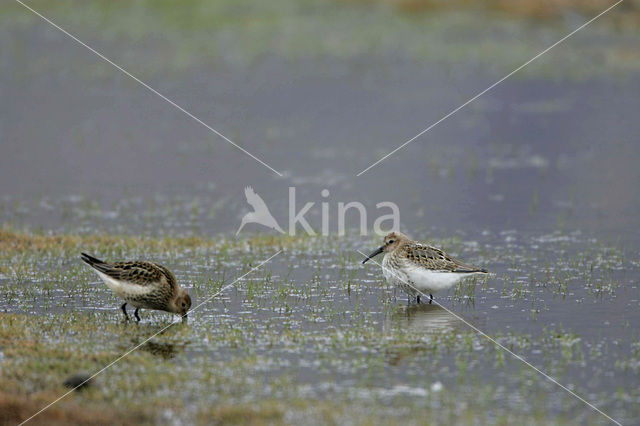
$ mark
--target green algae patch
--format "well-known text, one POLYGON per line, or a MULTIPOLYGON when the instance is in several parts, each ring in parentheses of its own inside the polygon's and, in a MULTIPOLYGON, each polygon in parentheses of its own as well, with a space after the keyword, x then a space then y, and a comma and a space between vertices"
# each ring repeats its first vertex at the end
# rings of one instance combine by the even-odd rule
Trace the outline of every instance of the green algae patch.
POLYGON ((128 250, 145 251, 168 251, 202 249, 207 248, 222 251, 227 250, 273 248, 278 249, 297 248, 314 238, 305 234, 297 236, 282 235, 252 234, 248 237, 238 238, 220 236, 209 238, 194 236, 167 236, 156 238, 123 235, 101 234, 62 234, 38 232, 27 230, 18 230, 8 227, 2 227, 0 231, 0 252, 7 254, 38 253, 46 252, 59 255, 65 253, 85 251, 110 252, 120 253, 128 250))

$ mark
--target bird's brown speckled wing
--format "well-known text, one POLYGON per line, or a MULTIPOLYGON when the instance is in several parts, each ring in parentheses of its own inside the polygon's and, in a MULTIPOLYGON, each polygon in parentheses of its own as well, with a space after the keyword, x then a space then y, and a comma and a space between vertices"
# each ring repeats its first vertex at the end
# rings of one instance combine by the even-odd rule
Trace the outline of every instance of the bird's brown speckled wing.
POLYGON ((104 274, 113 279, 127 282, 143 286, 163 284, 175 289, 177 285, 176 279, 173 273, 167 268, 162 265, 153 262, 145 261, 128 261, 109 263, 94 257, 86 253, 81 253, 81 259, 96 270, 104 274))
POLYGON ((94 268, 114 279, 127 282, 138 285, 145 286, 154 285, 163 281, 169 281, 162 269, 152 262, 142 261, 123 261, 125 262, 106 263, 99 265, 94 265, 94 268))
POLYGON ((488 272, 484 269, 466 264, 448 255, 438 248, 418 243, 413 243, 404 247, 407 260, 412 263, 421 267, 433 270, 455 272, 461 273, 484 272, 488 272))
POLYGON ((170 286, 173 288, 177 288, 177 281, 175 276, 169 269, 164 266, 157 263, 153 262, 154 265, 161 270, 170 286))

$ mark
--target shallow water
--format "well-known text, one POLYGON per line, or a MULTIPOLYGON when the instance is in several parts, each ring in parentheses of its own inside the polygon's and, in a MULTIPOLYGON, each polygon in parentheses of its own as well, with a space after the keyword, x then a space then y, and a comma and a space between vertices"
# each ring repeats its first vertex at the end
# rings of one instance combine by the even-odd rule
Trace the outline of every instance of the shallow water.
MULTIPOLYGON (((638 328, 640 324, 640 217, 638 120, 640 81, 636 72, 589 74, 582 82, 564 68, 562 54, 551 56, 528 74, 510 79, 359 178, 354 175, 511 70, 509 56, 498 69, 483 62, 458 64, 381 49, 370 56, 320 54, 291 58, 265 51, 248 65, 193 60, 183 69, 142 67, 143 62, 162 64, 162 51, 149 39, 150 50, 134 44, 123 49, 112 39, 93 33, 89 41, 171 98, 286 175, 280 178, 110 67, 96 71, 98 59, 40 21, 17 27, 6 25, 3 56, 17 57, 0 68, 0 195, 0 216, 5 225, 72 234, 205 235, 213 239, 231 239, 248 207, 242 190, 250 184, 264 199, 273 214, 286 228, 289 186, 296 186, 298 210, 307 200, 316 203, 307 217, 316 230, 321 227, 321 202, 329 202, 331 231, 337 231, 336 202, 361 201, 369 211, 368 230, 377 214, 375 203, 393 200, 401 210, 401 228, 416 239, 429 240, 461 258, 489 269, 494 275, 439 296, 437 301, 501 342, 626 425, 639 417, 638 328), (536 68, 555 68, 558 73, 534 72, 536 68)), ((606 423, 606 419, 474 333, 462 321, 436 305, 407 306, 406 295, 386 286, 376 265, 361 266, 359 252, 374 249, 379 237, 357 237, 356 215, 348 216, 349 237, 310 238, 308 247, 286 248, 282 255, 192 313, 176 342, 159 335, 140 349, 169 363, 191 379, 178 394, 185 405, 199 406, 229 398, 237 403, 276 398, 344 399, 359 407, 377 403, 393 419, 405 410, 425 410, 439 420, 438 407, 477 406, 486 416, 483 421, 497 421, 502 410, 548 420, 606 423), (224 371, 214 384, 199 373, 199 366, 212 363, 224 371)), ((0 310, 8 313, 79 318, 97 312, 114 323, 120 320, 117 300, 71 252, 47 258, 26 258, 6 253, 0 283, 0 310)), ((160 261, 173 269, 198 302, 275 252, 278 248, 219 252, 207 248, 183 251, 118 253, 160 261)), ((95 345, 103 348, 106 335, 122 351, 168 323, 167 315, 143 312, 143 324, 97 334, 95 345)), ((611 34, 601 41, 617 48, 638 36, 611 34)), ((249 224, 240 236, 271 231, 249 224)), ((582 48, 589 39, 586 35, 561 49, 582 48)), ((545 35, 529 33, 536 46, 545 46, 545 35)), ((81 24, 62 20, 86 36, 81 24)), ((51 339, 69 339, 61 328, 51 339)), ((523 62, 538 51, 523 49, 523 62)))

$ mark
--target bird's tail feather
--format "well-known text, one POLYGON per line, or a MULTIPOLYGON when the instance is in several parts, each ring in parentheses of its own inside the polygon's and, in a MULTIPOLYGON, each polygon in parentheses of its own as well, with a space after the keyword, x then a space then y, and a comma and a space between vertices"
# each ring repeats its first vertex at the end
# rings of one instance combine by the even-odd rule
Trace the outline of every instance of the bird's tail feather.
POLYGON ((84 262, 93 267, 105 264, 105 262, 90 255, 86 253, 82 252, 81 254, 81 258, 84 262))

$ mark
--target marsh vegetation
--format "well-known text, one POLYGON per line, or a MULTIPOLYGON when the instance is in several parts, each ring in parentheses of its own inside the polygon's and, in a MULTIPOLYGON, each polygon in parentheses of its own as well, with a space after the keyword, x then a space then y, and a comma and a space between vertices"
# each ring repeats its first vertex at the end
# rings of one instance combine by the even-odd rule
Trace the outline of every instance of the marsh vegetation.
MULTIPOLYGON (((400 206, 402 230, 494 273, 488 280, 468 280, 437 300, 622 423, 633 423, 640 415, 640 312, 639 125, 631 111, 639 110, 640 35, 636 29, 637 7, 630 1, 541 58, 363 176, 354 175, 608 6, 601 2, 483 2, 480 9, 463 2, 399 1, 225 1, 93 2, 35 0, 28 3, 285 174, 278 178, 15 3, 0 5, 0 133, 0 423, 18 423, 66 392, 63 382, 71 375, 96 372, 134 346, 141 347, 96 377, 87 390, 72 393, 33 420, 40 423, 284 423, 605 424, 607 419, 495 346, 437 305, 408 305, 405 293, 388 286, 375 265, 361 267, 359 252, 379 246, 379 236, 358 236, 357 223, 343 236, 278 235, 253 224, 234 235, 247 208, 241 191, 252 184, 277 218, 286 217, 288 187, 295 185, 300 202, 317 201, 322 189, 330 189, 332 202, 360 201, 373 212, 377 202, 391 200, 400 206), (142 258, 168 265, 198 304, 281 249, 282 253, 191 313, 185 324, 165 313, 148 312, 141 324, 123 323, 118 300, 77 257, 84 250, 111 260, 142 258)), ((323 218, 312 212, 308 221, 319 230, 323 218)))

